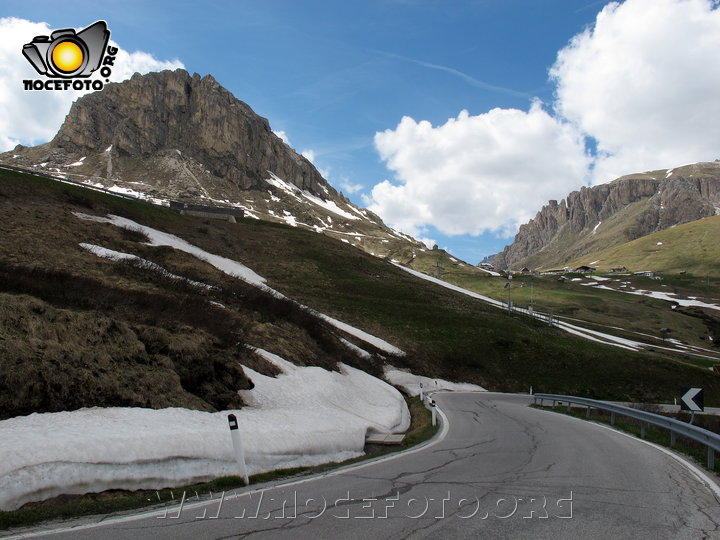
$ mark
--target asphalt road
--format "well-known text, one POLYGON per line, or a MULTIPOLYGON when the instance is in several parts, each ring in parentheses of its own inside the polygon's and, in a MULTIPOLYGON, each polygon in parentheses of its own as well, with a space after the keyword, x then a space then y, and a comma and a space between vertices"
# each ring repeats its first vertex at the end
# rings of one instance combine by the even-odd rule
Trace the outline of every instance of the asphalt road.
POLYGON ((598 538, 686 539, 720 538, 720 505, 711 490, 678 461, 649 445, 603 427, 555 413, 529 408, 529 396, 494 394, 447 394, 437 394, 435 399, 449 419, 445 438, 420 450, 391 459, 279 487, 267 486, 218 494, 186 494, 191 498, 162 512, 131 518, 83 521, 72 524, 76 527, 39 536, 57 539, 209 539, 240 538, 263 539, 393 539, 416 538, 453 539, 476 538, 598 538))

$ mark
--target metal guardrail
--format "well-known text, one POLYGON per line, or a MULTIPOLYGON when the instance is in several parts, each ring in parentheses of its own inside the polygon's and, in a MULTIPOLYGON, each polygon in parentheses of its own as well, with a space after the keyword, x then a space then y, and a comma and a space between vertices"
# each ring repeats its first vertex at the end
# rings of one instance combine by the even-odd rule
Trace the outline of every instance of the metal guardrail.
POLYGON ((552 401, 554 406, 559 403, 572 403, 586 406, 588 417, 592 408, 604 410, 611 413, 611 426, 615 423, 616 415, 620 415, 635 419, 641 422, 641 438, 645 437, 645 425, 649 424, 669 430, 671 438, 671 447, 676 443, 676 434, 704 444, 707 448, 707 464, 709 469, 714 469, 714 451, 720 451, 720 435, 700 427, 660 415, 612 403, 573 396, 549 394, 534 394, 535 404, 541 404, 545 401, 552 401))

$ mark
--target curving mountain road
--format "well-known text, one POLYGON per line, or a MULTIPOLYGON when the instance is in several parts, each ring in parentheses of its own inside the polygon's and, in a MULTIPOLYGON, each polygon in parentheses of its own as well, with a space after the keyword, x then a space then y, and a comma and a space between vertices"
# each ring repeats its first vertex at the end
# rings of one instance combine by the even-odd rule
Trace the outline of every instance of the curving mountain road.
POLYGON ((431 445, 399 456, 276 487, 270 485, 221 494, 198 494, 168 510, 140 515, 78 522, 59 530, 35 531, 32 536, 80 539, 150 538, 154 540, 243 538, 258 539, 299 539, 500 538, 720 538, 720 506, 712 491, 682 464, 656 448, 606 428, 555 413, 529 408, 530 396, 485 393, 457 394, 436 394, 436 400, 448 419, 445 436, 431 445))

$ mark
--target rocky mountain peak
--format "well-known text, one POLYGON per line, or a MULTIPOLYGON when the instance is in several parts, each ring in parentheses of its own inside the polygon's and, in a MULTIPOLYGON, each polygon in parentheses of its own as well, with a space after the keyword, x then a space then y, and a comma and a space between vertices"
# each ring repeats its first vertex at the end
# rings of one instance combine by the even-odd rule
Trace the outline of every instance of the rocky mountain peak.
POLYGON ((237 99, 211 76, 190 75, 184 69, 173 71, 153 72, 145 75, 135 74, 129 81, 108 84, 103 91, 86 95, 74 103, 63 125, 51 144, 72 154, 84 155, 101 152, 110 146, 116 155, 148 159, 163 150, 176 150, 203 165, 209 173, 245 189, 261 187, 268 169, 301 189, 320 195, 330 188, 311 163, 290 148, 272 132, 268 120, 259 116, 245 103, 237 99))

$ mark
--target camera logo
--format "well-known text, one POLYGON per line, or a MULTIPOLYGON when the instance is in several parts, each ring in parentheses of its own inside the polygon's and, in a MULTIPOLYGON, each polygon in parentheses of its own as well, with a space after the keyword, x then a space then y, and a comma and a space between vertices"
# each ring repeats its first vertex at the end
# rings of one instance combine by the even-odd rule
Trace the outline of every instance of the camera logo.
POLYGON ((38 73, 52 79, 66 79, 64 80, 23 80, 25 90, 66 90, 72 88, 76 90, 101 90, 104 84, 99 80, 82 80, 100 69, 100 75, 108 82, 117 52, 117 48, 108 46, 110 34, 105 21, 98 21, 78 32, 70 28, 53 31, 49 36, 37 36, 29 43, 23 45, 22 53, 38 73))

